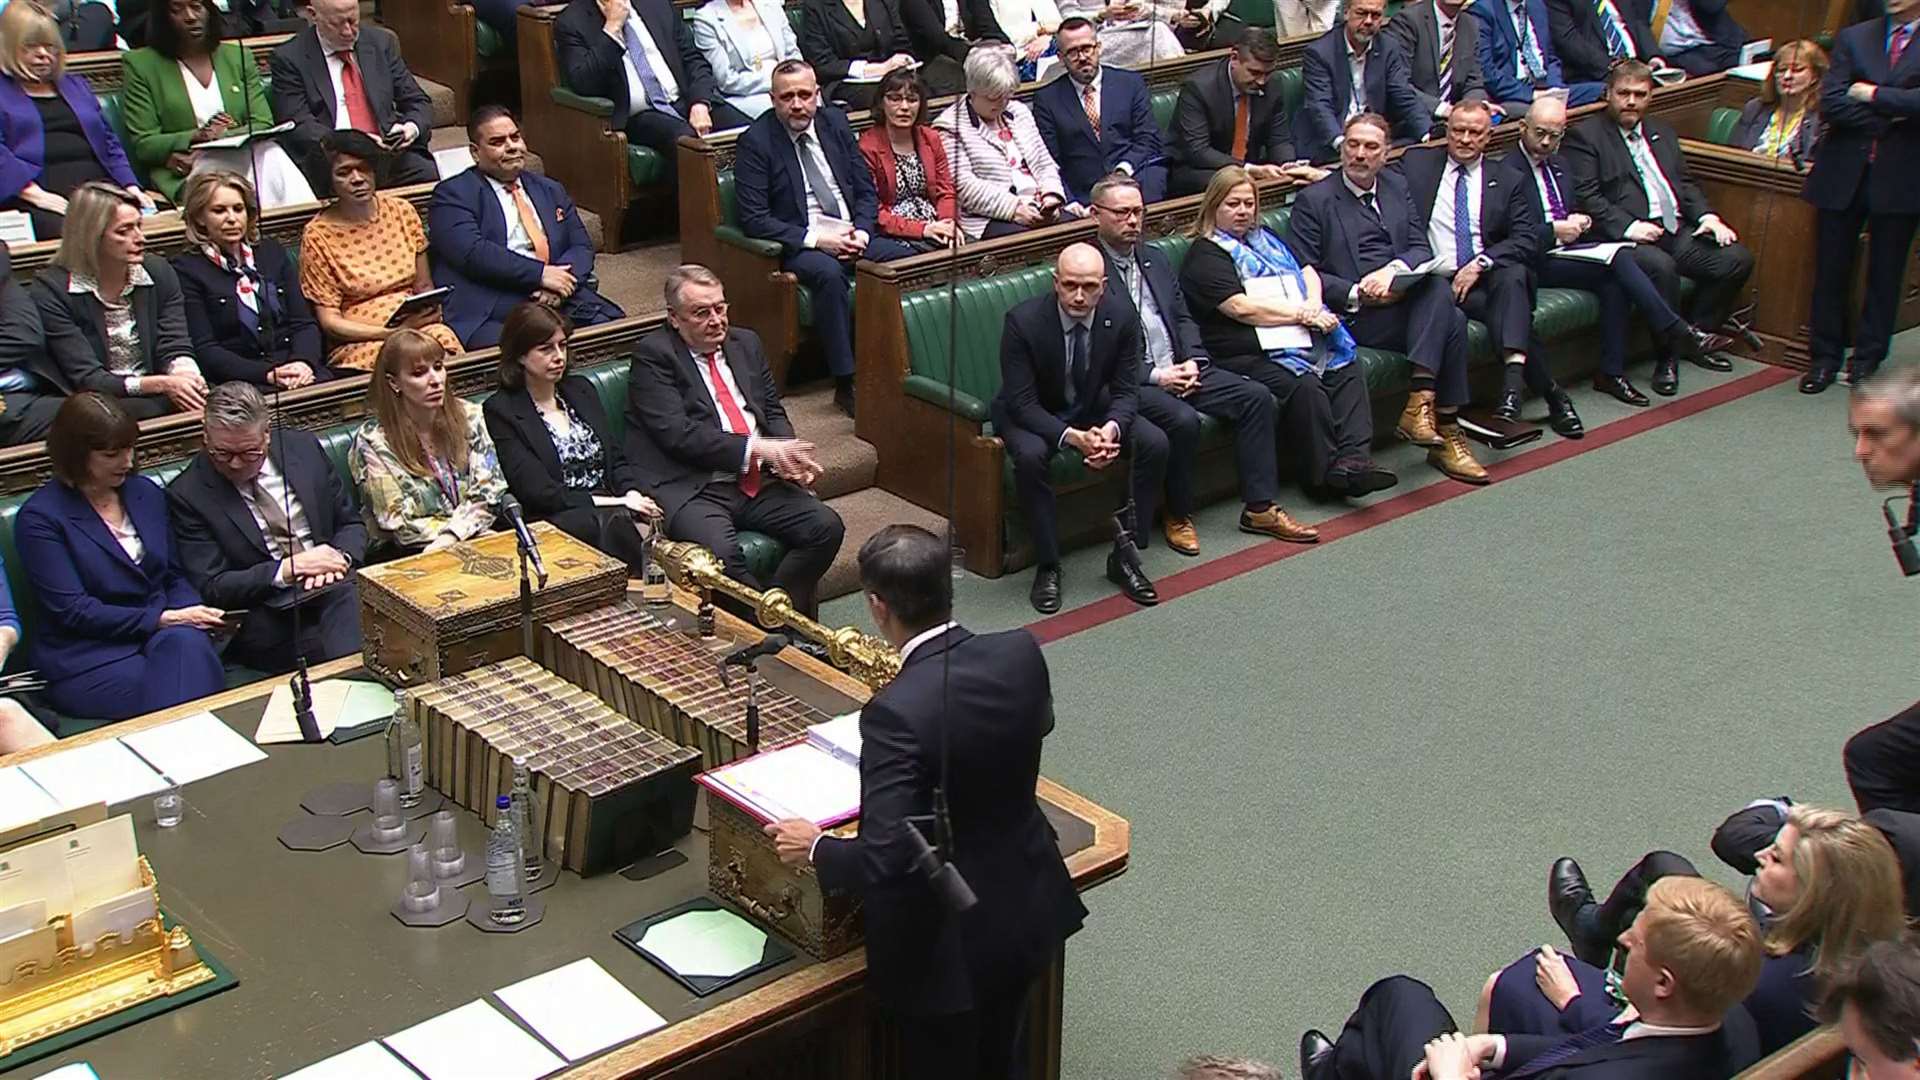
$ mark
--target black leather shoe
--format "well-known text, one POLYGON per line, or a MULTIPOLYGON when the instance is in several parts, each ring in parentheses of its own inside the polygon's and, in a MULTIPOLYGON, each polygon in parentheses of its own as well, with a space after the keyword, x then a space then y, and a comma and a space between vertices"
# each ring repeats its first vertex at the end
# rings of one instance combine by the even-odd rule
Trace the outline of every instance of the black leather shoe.
POLYGON ((1037 569, 1030 593, 1030 601, 1035 610, 1042 614, 1052 614, 1058 611, 1061 605, 1061 572, 1059 566, 1042 566, 1037 569))
POLYGON ((1555 432, 1565 438, 1572 439, 1582 439, 1585 433, 1584 425, 1579 416, 1569 395, 1563 390, 1556 387, 1548 392, 1546 396, 1549 410, 1548 423, 1555 432))
POLYGON ((1656 361, 1652 385, 1656 394, 1671 397, 1677 393, 1678 381, 1677 363, 1673 358, 1670 357, 1656 361))
POLYGON ((1811 368, 1802 378, 1798 384, 1799 393, 1811 395, 1822 393, 1834 383, 1836 379, 1835 371, 1819 368, 1811 368))
POLYGON ((1650 403, 1649 399, 1643 394, 1623 375, 1595 375, 1592 385, 1594 389, 1607 394, 1624 404, 1635 407, 1647 407, 1650 403))
POLYGON ((1869 379, 1876 373, 1880 365, 1876 363, 1865 365, 1858 365, 1850 363, 1848 367, 1847 382, 1849 386, 1857 386, 1869 379))
POLYGON ((1363 457, 1351 457, 1340 460, 1329 472, 1329 487, 1333 486, 1336 474, 1340 479, 1342 493, 1351 496, 1362 496, 1393 487, 1399 482, 1396 474, 1377 465, 1372 459, 1363 457))
POLYGON ((1730 347, 1732 339, 1716 334, 1707 334, 1682 321, 1668 334, 1668 344, 1674 355, 1706 369, 1723 372, 1732 371, 1731 361, 1718 354, 1718 350, 1730 347))
POLYGON ((1578 954, 1585 958, 1581 940, 1575 929, 1575 917, 1581 909, 1595 902, 1595 897, 1579 864, 1573 858, 1563 857, 1554 861, 1549 870, 1547 898, 1550 913, 1578 954))
POLYGON ((1107 565, 1107 578, 1119 587, 1128 599, 1142 606, 1154 606, 1160 601, 1153 584, 1143 571, 1128 560, 1121 558, 1119 550, 1110 553, 1107 565))
POLYGON ((1316 1074, 1320 1066, 1333 1052, 1334 1045, 1323 1032, 1316 1029, 1310 1029, 1301 1036, 1299 1049, 1300 1069, 1303 1080, 1317 1080, 1316 1074))
POLYGON ((1518 389, 1507 389, 1502 391, 1498 402, 1492 412, 1495 417, 1511 422, 1518 422, 1520 418, 1521 404, 1521 395, 1518 389))

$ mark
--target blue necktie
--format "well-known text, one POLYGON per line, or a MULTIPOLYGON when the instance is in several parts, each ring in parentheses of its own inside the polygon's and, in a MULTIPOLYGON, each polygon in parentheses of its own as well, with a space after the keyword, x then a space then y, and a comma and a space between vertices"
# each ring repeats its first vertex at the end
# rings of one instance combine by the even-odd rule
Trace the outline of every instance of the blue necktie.
POLYGON ((1613 8, 1606 0, 1597 0, 1596 6, 1607 42, 1608 49, 1610 56, 1616 59, 1626 58, 1631 55, 1627 42, 1613 8))
POLYGON ((1076 404, 1080 395, 1081 385, 1086 379, 1089 367, 1088 346, 1088 329, 1086 325, 1076 321, 1071 329, 1071 353, 1069 365, 1069 374, 1066 398, 1070 408, 1076 404))
POLYGON ((1463 268, 1474 260, 1476 253, 1473 242, 1472 231, 1469 178, 1464 169, 1455 165, 1456 180, 1454 190, 1454 231, 1456 246, 1456 268, 1463 268))
POLYGON ((677 114, 663 87, 648 61, 644 47, 630 19, 623 27, 623 35, 628 55, 633 65, 643 90, 647 97, 649 107, 677 114))
POLYGON ((1578 1033, 1547 1049, 1518 1069, 1504 1074, 1504 1080, 1522 1080, 1540 1075, 1589 1049, 1618 1042, 1624 1033, 1627 1025, 1610 1023, 1578 1033))

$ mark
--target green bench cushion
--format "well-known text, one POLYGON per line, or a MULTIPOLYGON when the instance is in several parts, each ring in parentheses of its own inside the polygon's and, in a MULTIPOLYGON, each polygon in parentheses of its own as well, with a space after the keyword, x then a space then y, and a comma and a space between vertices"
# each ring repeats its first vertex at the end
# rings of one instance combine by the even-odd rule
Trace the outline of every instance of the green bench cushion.
POLYGON ((486 22, 476 19, 476 54, 483 59, 493 59, 507 54, 508 50, 507 42, 499 32, 486 22))
POLYGON ((1734 129, 1739 120, 1740 111, 1730 107, 1719 107, 1714 110, 1709 119, 1706 132, 1706 141, 1723 146, 1730 144, 1734 129))

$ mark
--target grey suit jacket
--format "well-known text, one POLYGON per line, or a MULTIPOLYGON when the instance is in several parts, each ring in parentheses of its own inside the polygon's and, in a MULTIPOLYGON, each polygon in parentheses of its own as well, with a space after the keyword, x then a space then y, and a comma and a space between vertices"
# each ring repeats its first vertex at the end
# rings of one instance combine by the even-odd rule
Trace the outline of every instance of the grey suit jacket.
MULTIPOLYGON (((1412 82, 1427 115, 1431 117, 1440 102, 1438 68, 1440 41, 1434 0, 1415 0, 1402 7, 1384 30, 1388 40, 1399 47, 1408 59, 1412 82)), ((1448 103, 1486 98, 1478 51, 1478 21, 1469 17, 1463 5, 1454 22, 1453 74, 1448 103)))
MULTIPOLYGON (((270 59, 270 96, 276 122, 294 121, 295 128, 286 135, 295 156, 313 178, 313 166, 319 159, 319 141, 335 127, 337 104, 322 45, 311 25, 273 50, 270 59)), ((432 103, 406 67, 396 35, 384 28, 363 24, 353 51, 371 109, 381 133, 400 121, 414 123, 419 136, 407 149, 427 152, 432 126, 432 103)))

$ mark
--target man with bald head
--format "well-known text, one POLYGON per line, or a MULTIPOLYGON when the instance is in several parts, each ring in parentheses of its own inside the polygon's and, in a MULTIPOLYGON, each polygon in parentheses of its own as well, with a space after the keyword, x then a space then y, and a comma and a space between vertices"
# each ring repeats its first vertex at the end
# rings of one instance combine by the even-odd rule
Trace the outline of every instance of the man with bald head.
MULTIPOLYGON (((1128 298, 1107 295, 1104 258, 1095 246, 1082 242, 1066 248, 1057 259, 1052 291, 1016 305, 1005 317, 1001 348, 1002 386, 991 407, 992 422, 1013 464, 1016 490, 1032 541, 1037 569, 1030 596, 1034 609, 1045 615, 1059 610, 1061 603, 1060 551, 1049 465, 1056 453, 1078 453, 1089 468, 1101 472, 1117 465, 1124 446, 1131 454, 1131 493, 1136 511, 1129 525, 1135 544, 1144 545, 1167 462, 1169 440, 1159 428, 1137 415, 1138 381, 1143 365, 1143 334, 1136 311, 1128 298)), ((1108 561, 1107 576, 1133 601, 1146 607, 1159 601, 1152 583, 1117 546, 1108 561)))

